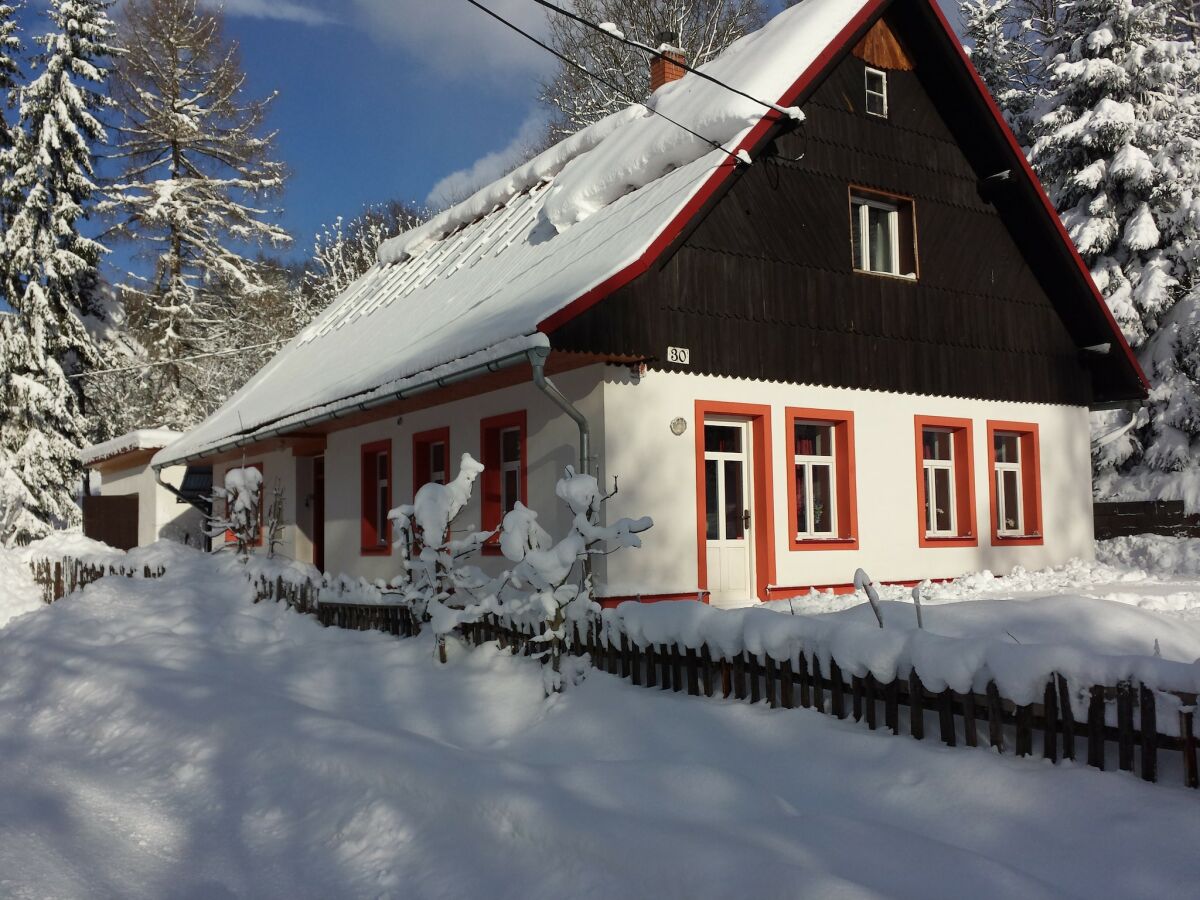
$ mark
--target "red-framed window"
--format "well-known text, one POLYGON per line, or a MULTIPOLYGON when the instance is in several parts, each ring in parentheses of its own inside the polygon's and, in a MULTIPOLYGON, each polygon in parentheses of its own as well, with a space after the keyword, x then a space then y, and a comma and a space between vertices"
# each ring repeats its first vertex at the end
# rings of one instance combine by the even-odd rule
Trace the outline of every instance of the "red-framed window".
POLYGON ((450 467, 450 447, 449 428, 445 427, 418 433, 413 436, 413 457, 414 494, 427 483, 447 484, 451 480, 450 467))
POLYGON ((975 546, 979 543, 976 531, 973 462, 973 423, 967 419, 925 416, 915 416, 915 430, 918 530, 920 547, 975 546))
MULTIPOLYGON (((267 487, 265 477, 263 462, 252 462, 229 467, 227 471, 237 468, 254 468, 264 477, 260 491, 260 498, 258 512, 258 539, 249 545, 253 547, 261 547, 263 543, 264 529, 264 507, 266 500, 267 487)), ((224 540, 226 544, 236 543, 236 539, 232 530, 227 529, 224 535, 224 540)), ((228 514, 228 507, 225 512, 228 514)))
MULTIPOLYGON (((522 410, 481 420, 480 445, 484 470, 482 477, 482 529, 487 530, 498 528, 505 514, 513 509, 517 501, 527 505, 527 463, 527 414, 522 410)), ((498 541, 494 539, 483 549, 489 553, 499 553, 498 541)))
POLYGON ((790 534, 791 550, 858 549, 856 480, 853 413, 848 411, 788 407, 785 411, 788 435, 790 534))
POLYGON ((1036 424, 988 420, 987 425, 990 489, 991 532, 993 545, 1002 546, 1038 545, 1043 543, 1039 429, 1036 424))
POLYGON ((360 456, 361 509, 361 554, 366 555, 391 555, 391 523, 387 516, 392 507, 392 448, 390 439, 362 444, 360 456))

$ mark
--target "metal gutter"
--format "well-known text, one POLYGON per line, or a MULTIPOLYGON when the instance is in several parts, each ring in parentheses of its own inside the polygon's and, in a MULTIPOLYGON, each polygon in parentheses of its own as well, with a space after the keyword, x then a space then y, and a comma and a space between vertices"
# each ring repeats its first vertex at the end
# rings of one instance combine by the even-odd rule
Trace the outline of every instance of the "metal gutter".
POLYGON ((548 340, 538 333, 543 346, 523 349, 485 363, 481 363, 452 374, 441 376, 364 401, 315 414, 303 419, 251 433, 184 456, 151 463, 156 473, 168 466, 185 464, 277 437, 315 425, 335 420, 357 412, 368 411, 398 400, 404 399, 527 362, 531 362, 531 354, 540 350, 548 355, 548 340))
POLYGON ((590 427, 586 418, 545 375, 544 369, 546 361, 550 353, 550 347, 538 347, 527 350, 526 354, 533 371, 533 383, 570 417, 576 422, 579 432, 579 474, 592 474, 590 462, 590 427))

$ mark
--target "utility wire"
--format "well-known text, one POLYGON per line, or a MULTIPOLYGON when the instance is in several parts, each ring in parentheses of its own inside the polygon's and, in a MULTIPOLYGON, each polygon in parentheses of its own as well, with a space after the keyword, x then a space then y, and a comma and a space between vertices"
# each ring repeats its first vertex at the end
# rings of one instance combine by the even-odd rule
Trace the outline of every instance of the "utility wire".
POLYGON ((643 107, 653 114, 657 115, 715 149, 720 150, 739 163, 750 163, 749 156, 728 150, 720 143, 704 136, 669 116, 653 108, 643 101, 631 98, 617 85, 610 80, 590 70, 582 64, 557 50, 476 0, 465 0, 470 4, 553 55, 571 67, 596 80, 613 91, 626 102, 643 107))
POLYGON ((142 370, 148 368, 230 355, 245 351, 275 346, 292 339, 285 338, 246 346, 190 356, 166 360, 146 362, 124 367, 96 370, 91 370, 70 375, 68 379, 75 379, 107 374, 112 374, 142 370))
POLYGON ((803 120, 803 115, 797 107, 783 107, 775 103, 762 100, 724 82, 674 57, 669 57, 662 51, 627 36, 614 25, 607 27, 592 22, 573 12, 547 0, 534 0, 538 5, 570 19, 590 29, 678 66, 686 71, 744 98, 798 121, 803 120))

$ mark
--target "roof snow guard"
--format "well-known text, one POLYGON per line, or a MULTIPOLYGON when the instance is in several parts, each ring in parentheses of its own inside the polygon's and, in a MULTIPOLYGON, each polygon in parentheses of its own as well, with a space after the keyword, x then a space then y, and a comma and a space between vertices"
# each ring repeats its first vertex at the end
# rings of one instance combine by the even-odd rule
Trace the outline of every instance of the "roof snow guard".
MULTIPOLYGON (((550 345, 545 335, 644 272, 753 152, 759 149, 785 115, 802 119, 799 111, 770 108, 690 73, 656 91, 646 103, 709 140, 702 140, 637 104, 620 111, 570 137, 426 223, 381 245, 377 263, 213 415, 153 459, 156 467, 203 458, 376 406, 481 371, 521 363, 528 348, 550 345)), ((701 70, 714 78, 783 107, 798 99, 873 24, 890 0, 805 0, 741 39, 701 70)), ((933 16, 960 53, 959 43, 933 4, 933 16)), ((1113 342, 1130 352, 1113 321, 1113 342)), ((906 0, 926 9, 932 0, 906 0)))

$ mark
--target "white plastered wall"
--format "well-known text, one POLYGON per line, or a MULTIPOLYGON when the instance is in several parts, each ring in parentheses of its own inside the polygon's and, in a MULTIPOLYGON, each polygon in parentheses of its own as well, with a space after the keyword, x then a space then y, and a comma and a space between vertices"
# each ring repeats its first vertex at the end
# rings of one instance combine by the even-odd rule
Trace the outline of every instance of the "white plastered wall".
POLYGON ((652 370, 638 380, 616 367, 609 369, 603 396, 606 420, 603 470, 620 476, 624 490, 610 504, 607 517, 651 515, 656 523, 641 552, 624 552, 609 559, 608 593, 629 595, 695 591, 698 577, 695 427, 695 401, 702 400, 771 406, 772 465, 775 569, 771 584, 782 587, 847 584, 861 565, 877 581, 951 577, 986 568, 1003 575, 1016 566, 1035 568, 1093 555, 1088 410, 1078 407, 934 397, 780 384, 652 370), (790 550, 786 406, 850 410, 855 414, 859 549, 831 551, 790 550), (919 547, 914 418, 918 414, 972 419, 977 547, 919 547), (988 419, 1036 423, 1040 429, 1043 545, 992 547, 986 424, 988 419), (684 417, 689 427, 681 437, 671 433, 670 422, 684 417))
MULTIPOLYGON (((392 440, 393 504, 410 503, 413 492, 412 442, 414 434, 449 427, 451 476, 456 475, 464 451, 481 461, 480 420, 525 409, 527 416, 528 505, 539 513, 539 523, 556 538, 561 537, 570 521, 564 507, 555 495, 555 485, 567 465, 577 465, 579 436, 576 424, 530 382, 403 415, 400 421, 389 419, 329 434, 325 455, 326 501, 326 567, 329 572, 389 580, 400 574, 395 556, 364 555, 361 550, 361 524, 360 451, 364 444, 386 439, 392 440)), ((552 376, 552 381, 589 419, 595 448, 602 445, 604 428, 602 379, 605 367, 596 365, 552 376)), ((460 515, 456 528, 481 525, 480 487, 478 481, 471 504, 460 515)), ((485 556, 478 563, 492 574, 510 565, 501 557, 485 556)))
MULTIPOLYGON (((200 512, 188 504, 178 503, 176 497, 156 482, 154 472, 147 463, 127 468, 106 470, 101 475, 100 496, 117 496, 134 494, 138 495, 138 545, 145 546, 163 538, 200 546, 203 542, 203 522, 200 512)), ((186 468, 181 466, 164 469, 163 477, 168 483, 176 485, 181 483, 186 468)))

